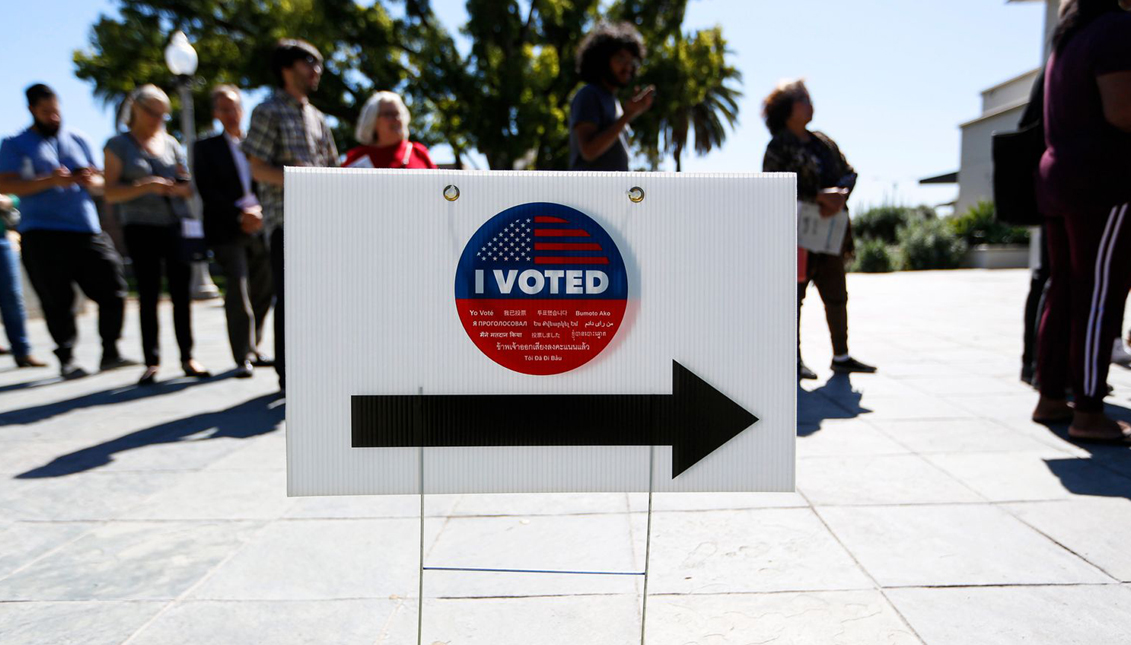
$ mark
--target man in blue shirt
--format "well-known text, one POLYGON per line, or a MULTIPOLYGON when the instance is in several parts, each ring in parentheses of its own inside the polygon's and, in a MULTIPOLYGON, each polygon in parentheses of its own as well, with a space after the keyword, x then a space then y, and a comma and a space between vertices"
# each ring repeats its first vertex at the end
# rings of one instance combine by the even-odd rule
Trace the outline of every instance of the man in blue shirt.
POLYGON ((120 257, 101 228, 91 192, 102 190, 103 178, 92 157, 90 144, 82 134, 63 128, 58 98, 48 86, 37 84, 28 88, 26 93, 34 124, 19 135, 5 139, 0 146, 0 193, 15 194, 21 198, 21 221, 18 229, 21 235, 23 261, 42 306, 49 331, 54 339, 63 377, 68 379, 85 376, 87 372, 73 362, 73 349, 77 336, 74 311, 74 284, 99 306, 99 329, 103 346, 101 369, 111 369, 134 363, 121 358, 116 345, 121 333, 127 290, 120 257))
POLYGON ((645 54, 645 47, 639 32, 629 23, 601 23, 578 46, 577 70, 585 85, 578 90, 571 102, 570 119, 570 170, 628 171, 630 157, 626 136, 631 121, 651 107, 656 87, 637 88, 625 107, 617 100, 616 93, 631 83, 645 54))

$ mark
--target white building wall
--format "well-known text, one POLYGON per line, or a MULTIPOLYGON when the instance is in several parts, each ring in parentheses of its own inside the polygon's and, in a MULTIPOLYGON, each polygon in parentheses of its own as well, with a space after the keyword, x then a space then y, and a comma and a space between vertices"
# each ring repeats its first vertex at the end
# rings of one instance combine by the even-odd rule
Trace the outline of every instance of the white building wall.
POLYGON ((959 181, 959 192, 955 207, 955 214, 961 214, 982 199, 992 199, 992 136, 994 132, 1014 131, 1027 105, 1032 85, 1041 70, 1036 69, 983 92, 984 115, 961 125, 961 143, 959 181))

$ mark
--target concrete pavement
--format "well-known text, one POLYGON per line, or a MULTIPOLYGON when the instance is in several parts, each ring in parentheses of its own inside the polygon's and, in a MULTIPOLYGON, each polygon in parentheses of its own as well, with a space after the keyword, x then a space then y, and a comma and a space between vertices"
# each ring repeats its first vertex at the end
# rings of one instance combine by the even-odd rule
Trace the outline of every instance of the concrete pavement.
MULTIPOLYGON (((822 309, 815 294, 807 299, 803 324, 804 358, 822 377, 799 393, 798 494, 667 494, 654 499, 646 642, 652 645, 1050 643, 1131 643, 1131 555, 1123 545, 1131 527, 1131 450, 1079 447, 1064 440, 1063 428, 1050 430, 1027 421, 1036 395, 1018 381, 1021 309, 1027 286, 1026 271, 956 271, 850 276, 851 343, 855 355, 882 368, 876 376, 831 377, 822 309)), ((274 373, 263 369, 250 381, 219 376, 201 383, 178 378, 170 311, 161 310, 168 371, 155 389, 136 388, 137 368, 59 383, 53 370, 0 369, 0 643, 164 644, 189 643, 416 643, 420 504, 419 497, 286 498, 285 441, 274 373)), ((424 537, 427 566, 638 572, 644 567, 646 495, 428 495, 424 537)), ((641 577, 428 571, 424 577, 423 644, 639 644, 641 640, 641 577)), ((220 304, 200 303, 194 311, 199 359, 216 372, 231 368, 220 304)), ((1131 371, 1113 367, 1113 413, 1131 419, 1131 371)), ((84 316, 79 361, 92 368, 99 360, 93 316, 84 316)), ((129 310, 123 352, 138 357, 136 310, 129 310)), ((37 354, 47 358, 51 347, 42 321, 30 323, 37 354)))

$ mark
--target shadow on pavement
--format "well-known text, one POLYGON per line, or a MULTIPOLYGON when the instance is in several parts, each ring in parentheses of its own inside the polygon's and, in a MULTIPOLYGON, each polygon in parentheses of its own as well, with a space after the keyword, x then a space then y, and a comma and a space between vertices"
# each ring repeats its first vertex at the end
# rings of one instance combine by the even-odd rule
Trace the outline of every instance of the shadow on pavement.
MULTIPOLYGON (((184 378, 162 381, 150 386, 127 385, 88 394, 73 398, 0 413, 0 427, 11 424, 28 424, 46 420, 71 411, 99 406, 126 403, 150 397, 171 394, 192 386, 217 380, 225 376, 221 374, 205 379, 192 379, 184 378)), ((55 381, 45 381, 6 386, 13 390, 28 388, 55 381)))
POLYGON ((110 463, 115 454, 152 445, 185 441, 198 441, 219 438, 250 438, 275 431, 284 418, 285 410, 281 396, 277 392, 249 400, 224 410, 200 414, 171 421, 133 432, 119 438, 58 457, 47 464, 16 476, 17 479, 29 479, 59 477, 91 470, 110 463), (207 431, 207 436, 188 438, 207 431))
MULTIPOLYGON (((1047 466, 1052 474, 1059 478, 1065 490, 1078 495, 1131 498, 1131 447, 1078 442, 1068 436, 1068 423, 1047 426, 1050 433, 1089 452, 1091 458, 1045 459, 1047 466), (1096 465, 1114 474, 1114 477, 1097 477, 1096 465)), ((1107 403, 1105 411, 1109 417, 1131 423, 1131 409, 1107 403)))
POLYGON ((846 374, 835 373, 828 381, 813 390, 806 390, 799 385, 797 399, 798 436, 808 436, 821 430, 821 422, 827 419, 850 419, 872 411, 861 406, 862 393, 853 389, 850 376, 846 374))
POLYGON ((0 394, 7 392, 34 388, 54 383, 63 382, 62 378, 56 376, 48 378, 35 380, 0 386, 0 394))

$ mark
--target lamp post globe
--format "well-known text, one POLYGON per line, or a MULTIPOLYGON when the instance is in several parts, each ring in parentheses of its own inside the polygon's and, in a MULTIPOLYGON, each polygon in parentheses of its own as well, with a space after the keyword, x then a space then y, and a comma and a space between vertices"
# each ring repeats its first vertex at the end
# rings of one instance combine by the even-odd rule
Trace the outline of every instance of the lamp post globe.
MULTIPOLYGON (((172 36, 164 52, 165 61, 169 70, 177 77, 181 108, 182 129, 189 168, 193 168, 193 156, 196 137, 192 90, 192 75, 196 72, 198 64, 198 55, 185 34, 181 31, 177 31, 172 36)), ((219 297, 219 291, 211 279, 206 262, 196 262, 192 264, 191 293, 193 298, 200 300, 219 297)), ((190 208, 194 218, 199 220, 201 211, 199 197, 194 194, 189 200, 190 208)))
POLYGON ((173 35, 164 52, 165 61, 170 71, 176 76, 190 76, 195 73, 198 65, 198 56, 185 34, 181 31, 177 31, 173 35))

